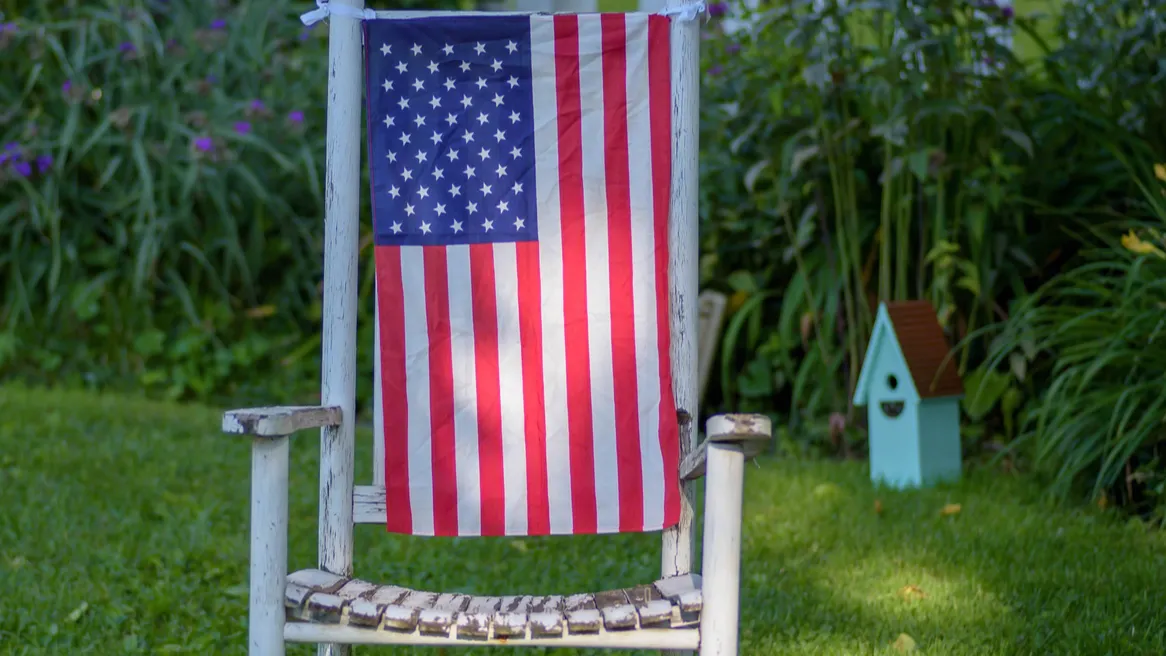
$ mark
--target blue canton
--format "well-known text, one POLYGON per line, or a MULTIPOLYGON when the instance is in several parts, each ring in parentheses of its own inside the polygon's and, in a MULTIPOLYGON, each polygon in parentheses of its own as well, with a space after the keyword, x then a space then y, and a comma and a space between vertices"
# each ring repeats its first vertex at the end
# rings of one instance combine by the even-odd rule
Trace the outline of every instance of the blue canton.
POLYGON ((375 239, 378 245, 446 245, 537 240, 534 131, 530 23, 526 16, 479 17, 469 18, 438 18, 368 21, 366 33, 370 160, 375 239))

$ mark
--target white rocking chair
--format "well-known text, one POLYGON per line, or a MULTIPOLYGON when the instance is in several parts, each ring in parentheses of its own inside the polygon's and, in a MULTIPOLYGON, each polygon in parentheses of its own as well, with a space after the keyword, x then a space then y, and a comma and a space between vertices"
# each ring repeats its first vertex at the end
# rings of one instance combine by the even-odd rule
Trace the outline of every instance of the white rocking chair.
MULTIPOLYGON (((497 323, 487 314, 491 340, 481 341, 449 327, 468 318, 448 315, 451 306, 458 315, 457 301, 446 298, 429 311, 447 315, 430 320, 430 330, 445 330, 444 342, 430 333, 434 351, 446 344, 444 367, 454 369, 442 383, 437 372, 430 379, 428 364, 420 375, 414 365, 419 354, 432 358, 428 341, 417 350, 417 320, 425 338, 426 317, 407 316, 408 310, 385 308, 412 294, 414 304, 435 303, 419 289, 431 290, 435 283, 420 269, 411 270, 400 262, 449 246, 440 258, 467 243, 494 243, 495 253, 512 253, 522 238, 504 239, 478 233, 477 242, 458 242, 460 230, 446 235, 452 241, 435 246, 424 228, 393 242, 401 231, 396 220, 406 218, 386 200, 390 192, 374 178, 397 171, 375 167, 373 185, 377 246, 391 255, 377 264, 378 286, 374 421, 377 465, 371 486, 354 486, 355 398, 357 290, 362 72, 364 57, 388 55, 394 45, 401 51, 412 45, 414 55, 430 43, 419 36, 414 45, 373 37, 374 30, 424 26, 423 36, 440 40, 450 34, 439 24, 394 19, 449 16, 450 12, 372 12, 363 8, 363 0, 333 0, 331 7, 321 2, 316 18, 331 15, 328 98, 322 399, 321 407, 271 407, 226 411, 223 420, 224 433, 252 435, 251 544, 249 635, 250 654, 283 654, 286 642, 319 643, 321 654, 344 654, 351 644, 386 645, 390 644, 480 646, 487 645, 697 650, 703 655, 733 656, 737 653, 742 506, 744 462, 762 451, 772 435, 768 418, 760 415, 718 415, 707 420, 705 441, 699 444, 696 426, 699 371, 697 339, 697 196, 698 22, 691 7, 679 7, 664 17, 639 14, 603 18, 603 47, 595 49, 595 59, 579 64, 582 54, 559 71, 577 80, 594 67, 600 52, 611 53, 610 35, 627 35, 626 69, 604 78, 604 93, 633 94, 643 91, 635 86, 640 81, 656 90, 654 118, 670 121, 668 131, 646 124, 646 118, 628 109, 622 131, 631 139, 655 132, 656 157, 665 157, 668 174, 656 176, 631 166, 625 185, 616 190, 634 195, 624 223, 638 226, 641 236, 657 227, 656 239, 666 239, 666 248, 646 249, 657 268, 648 286, 662 291, 658 312, 612 310, 611 321, 624 320, 626 329, 634 317, 636 346, 649 351, 648 366, 640 362, 623 378, 642 381, 647 391, 621 415, 620 430, 632 423, 658 428, 661 438, 655 442, 651 433, 631 445, 646 454, 642 463, 637 455, 625 481, 615 486, 612 472, 595 463, 583 475, 569 474, 590 481, 592 500, 613 494, 600 482, 629 493, 635 504, 616 506, 595 500, 589 521, 573 509, 572 497, 564 499, 545 488, 559 485, 547 471, 575 471, 555 459, 556 454, 580 454, 564 445, 568 425, 573 435, 577 421, 566 422, 567 408, 554 407, 559 398, 564 406, 580 406, 578 386, 571 394, 545 395, 546 429, 529 431, 544 441, 523 443, 522 425, 531 415, 507 400, 479 406, 461 383, 474 374, 474 353, 464 354, 467 342, 498 353, 508 325, 514 349, 526 349, 529 326, 520 317, 507 323, 501 285, 497 289, 497 323), (596 593, 560 594, 484 597, 414 590, 355 579, 352 567, 354 523, 387 524, 391 531, 420 535, 519 535, 557 533, 591 533, 663 530, 662 570, 660 580, 596 593), (465 416, 471 416, 475 443, 480 419, 485 427, 490 412, 501 413, 497 448, 545 447, 546 459, 542 473, 527 479, 549 500, 551 519, 535 527, 535 520, 526 516, 528 485, 506 479, 504 493, 475 495, 487 485, 476 478, 468 486, 460 477, 441 479, 439 469, 479 462, 462 460, 465 443, 449 451, 446 458, 424 461, 434 450, 435 435, 443 430, 441 440, 464 440, 465 416), (306 429, 321 429, 319 567, 287 574, 288 488, 289 436, 306 429), (693 573, 694 480, 707 476, 703 553, 703 577, 693 573), (402 458, 422 461, 424 480, 411 481, 417 470, 401 466, 402 458), (650 63, 645 42, 634 40, 650 32, 657 38, 654 58, 650 63), (635 207, 655 207, 657 212, 640 223, 632 223, 635 207), (443 404, 442 416, 432 422, 440 427, 429 430, 432 398, 443 404), (440 485, 457 483, 448 503, 436 498, 440 485), (636 182, 646 175, 650 181, 636 206, 636 182), (620 90, 619 75, 627 75, 627 84, 620 90), (496 518, 491 528, 484 519, 488 513, 496 518), (408 422, 422 418, 424 430, 408 422), (413 402, 421 389, 424 404, 413 402), (439 521, 442 512, 453 517, 439 521), (520 344, 517 326, 523 325, 520 344), (655 457, 656 468, 646 464, 655 457), (399 328, 410 321, 413 328, 399 328), (661 383, 671 381, 671 390, 661 383)), ((547 81, 536 69, 554 58, 538 63, 538 49, 587 42, 580 32, 600 29, 597 16, 506 14, 513 19, 554 21, 532 29, 558 45, 530 36, 531 55, 524 60, 520 45, 508 44, 521 65, 536 67, 529 77, 535 87, 547 81)), ((594 405, 625 403, 614 390, 610 363, 575 370, 570 380, 584 383, 584 396, 596 389, 594 405)), ((622 451, 618 459, 613 455, 620 446, 599 427, 591 437, 597 446, 586 445, 596 453, 610 447, 608 462, 618 462, 621 476, 629 465, 622 451)), ((513 386, 518 362, 497 355, 493 361, 493 379, 513 386)), ((540 224, 538 238, 557 247, 555 228, 569 222, 556 216, 540 224)), ((548 163, 546 157, 527 171, 530 177, 553 175, 561 183, 558 159, 548 163)), ((580 208, 576 219, 579 231, 610 219, 591 208, 585 218, 580 208)), ((587 162, 573 180, 580 187, 579 201, 594 199, 595 189, 587 187, 587 162)), ((557 207, 568 192, 551 183, 540 195, 544 204, 550 199, 557 207)), ((576 326, 557 323, 558 339, 580 343, 576 326)), ((644 282, 642 270, 638 279, 628 272, 628 290, 613 285, 609 294, 633 296, 632 287, 644 282)), ((384 139, 387 133, 375 132, 372 124, 383 119, 387 129, 394 120, 378 113, 369 120, 369 140, 384 139)), ((708 308, 701 318, 710 320, 703 333, 719 329, 720 308, 708 308)), ((603 324, 602 303, 582 307, 591 322, 603 324)), ((372 90, 381 80, 369 80, 369 110, 376 113, 379 93, 372 90)), ((547 136, 533 135, 533 139, 517 144, 544 150, 547 136)), ((487 223, 504 218, 504 208, 474 217, 487 223)), ((550 305, 579 302, 579 297, 566 290, 550 305)), ((459 13, 473 21, 486 21, 497 14, 459 13)), ((585 105, 579 135, 595 140, 596 134, 583 135, 589 119, 585 105)), ((563 237, 563 247, 555 252, 569 258, 577 255, 563 237)), ((455 274, 452 255, 448 266, 441 266, 441 280, 455 274)), ((508 40, 499 36, 501 41, 475 44, 481 53, 508 40)), ((606 345, 613 361, 620 363, 618 349, 628 345, 606 345)), ((543 302, 556 295, 552 283, 544 283, 543 302)), ((447 296, 471 293, 452 284, 445 289, 447 296)), ((556 322, 553 311, 545 310, 544 328, 556 322)), ((587 103, 586 94, 578 93, 566 102, 587 103)), ((498 455, 498 477, 515 476, 502 471, 503 454, 498 455)), ((580 159, 596 146, 579 143, 580 159)), ((503 278, 505 255, 500 255, 498 275, 503 278)), ((546 212, 550 205, 530 205, 526 208, 546 212)), ((611 132, 600 130, 599 143, 603 145, 611 132)), ((600 249, 602 267, 608 267, 607 253, 600 249)), ((383 81, 386 94, 393 85, 387 75, 383 81)), ((490 62, 496 71, 501 63, 487 58, 477 63, 490 62)), ((593 400, 586 398, 587 425, 593 400)), ((536 389, 540 405, 544 401, 541 388, 536 389)), ((451 127, 459 116, 449 113, 451 127)), ((634 107, 634 100, 615 107, 634 107)), ((370 160, 370 166, 384 167, 383 163, 370 160)), ((515 461, 507 460, 505 467, 513 469, 515 461)), ((561 281, 567 265, 557 271, 561 281)), ((586 335, 582 337, 583 348, 588 348, 586 335)), ((408 153, 421 159, 422 151, 408 153)), ((434 148, 440 134, 434 130, 434 148)), ((518 316, 525 310, 512 307, 518 316)), ((434 109, 440 99, 434 94, 434 109)), ((616 343, 609 332, 606 340, 616 343)))

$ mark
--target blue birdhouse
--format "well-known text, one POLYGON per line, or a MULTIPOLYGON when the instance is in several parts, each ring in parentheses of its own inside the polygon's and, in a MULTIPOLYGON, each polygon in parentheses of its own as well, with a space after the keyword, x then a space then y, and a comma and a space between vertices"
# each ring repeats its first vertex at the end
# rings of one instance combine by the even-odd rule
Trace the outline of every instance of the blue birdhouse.
POLYGON ((933 307, 928 301, 880 303, 872 335, 855 391, 854 404, 867 407, 869 454, 871 479, 898 488, 923 487, 941 480, 958 480, 961 473, 960 411, 959 402, 963 395, 962 382, 953 361, 948 360, 950 349, 933 307))

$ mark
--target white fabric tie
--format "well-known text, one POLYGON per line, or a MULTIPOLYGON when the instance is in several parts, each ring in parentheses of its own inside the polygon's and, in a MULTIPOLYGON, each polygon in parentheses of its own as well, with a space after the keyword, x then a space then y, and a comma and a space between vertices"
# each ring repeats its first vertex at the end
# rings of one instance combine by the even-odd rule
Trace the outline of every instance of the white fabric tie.
POLYGON ((360 20, 372 20, 376 18, 376 11, 366 8, 361 10, 342 3, 333 5, 327 0, 316 0, 317 9, 303 14, 300 18, 304 25, 309 26, 330 16, 343 16, 360 20))
POLYGON ((657 13, 667 16, 675 18, 679 20, 688 21, 694 20, 706 11, 707 7, 703 0, 697 0, 688 4, 676 7, 666 8, 657 13))

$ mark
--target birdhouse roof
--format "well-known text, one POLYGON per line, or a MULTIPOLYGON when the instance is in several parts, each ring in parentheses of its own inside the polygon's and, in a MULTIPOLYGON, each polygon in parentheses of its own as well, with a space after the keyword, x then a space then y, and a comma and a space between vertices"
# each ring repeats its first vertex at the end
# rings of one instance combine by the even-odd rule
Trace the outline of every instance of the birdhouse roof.
POLYGON ((934 308, 927 300, 882 302, 871 342, 871 349, 863 366, 855 396, 858 403, 864 403, 869 376, 867 369, 874 364, 869 356, 874 351, 875 341, 890 337, 897 341, 920 399, 945 397, 963 394, 962 382, 955 362, 949 359, 950 348, 934 308))

